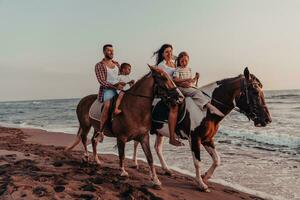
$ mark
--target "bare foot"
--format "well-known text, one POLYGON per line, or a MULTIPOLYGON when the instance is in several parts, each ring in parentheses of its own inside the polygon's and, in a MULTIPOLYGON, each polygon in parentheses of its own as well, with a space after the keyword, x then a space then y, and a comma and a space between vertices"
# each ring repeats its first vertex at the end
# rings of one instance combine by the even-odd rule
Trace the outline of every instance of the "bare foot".
POLYGON ((169 144, 176 146, 183 146, 185 145, 181 142, 175 139, 173 140, 170 139, 169 142, 169 144))

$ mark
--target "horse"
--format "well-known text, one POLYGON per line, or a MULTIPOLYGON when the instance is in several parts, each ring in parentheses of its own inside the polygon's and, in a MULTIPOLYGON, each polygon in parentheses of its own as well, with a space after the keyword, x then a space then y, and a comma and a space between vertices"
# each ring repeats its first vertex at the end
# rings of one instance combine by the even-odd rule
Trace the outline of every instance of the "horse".
MULTIPOLYGON (((187 109, 186 114, 182 121, 177 125, 176 132, 182 139, 188 139, 190 147, 192 152, 193 160, 196 172, 196 180, 201 191, 208 192, 210 191, 207 185, 208 181, 211 177, 216 169, 220 164, 220 157, 215 147, 214 140, 214 136, 216 135, 220 123, 224 117, 217 116, 207 111, 200 111, 199 109, 189 97, 185 98, 187 109), (201 176, 200 167, 200 145, 202 144, 211 157, 213 161, 211 166, 203 176, 201 176)), ((264 94, 262 90, 262 85, 258 78, 249 72, 248 68, 244 68, 244 75, 240 75, 236 77, 221 80, 200 88, 207 96, 211 97, 211 103, 219 109, 226 117, 233 109, 237 109, 253 121, 255 126, 259 127, 263 127, 272 121, 270 114, 264 99, 264 94)), ((157 122, 153 122, 151 130, 151 133, 156 135, 156 139, 154 147, 155 149, 163 169, 167 174, 171 175, 171 172, 163 156, 163 136, 169 137, 169 133, 167 128, 167 124, 157 122)), ((137 157, 137 149, 138 143, 135 141, 133 159, 137 168, 138 168, 137 157)))
MULTIPOLYGON (((154 98, 156 96, 163 98, 172 104, 179 104, 184 100, 184 96, 176 86, 169 75, 157 67, 149 66, 150 72, 135 83, 130 89, 126 91, 120 106, 123 112, 113 117, 112 121, 104 128, 104 135, 110 137, 117 137, 117 142, 119 157, 119 163, 121 172, 120 176, 128 176, 128 174, 124 167, 125 147, 126 142, 133 140, 138 141, 141 145, 147 159, 150 170, 150 176, 154 186, 160 187, 161 183, 157 176, 153 163, 153 160, 149 143, 149 131, 151 127, 151 109, 154 98)), ((77 137, 73 144, 66 148, 66 150, 72 150, 81 140, 85 150, 85 157, 88 158, 87 143, 87 134, 92 126, 94 129, 94 133, 92 139, 91 138, 93 149, 93 156, 98 165, 102 165, 97 154, 97 144, 99 140, 102 140, 99 128, 100 122, 92 118, 89 114, 90 107, 97 98, 97 95, 90 95, 81 99, 76 109, 79 126, 77 137)))

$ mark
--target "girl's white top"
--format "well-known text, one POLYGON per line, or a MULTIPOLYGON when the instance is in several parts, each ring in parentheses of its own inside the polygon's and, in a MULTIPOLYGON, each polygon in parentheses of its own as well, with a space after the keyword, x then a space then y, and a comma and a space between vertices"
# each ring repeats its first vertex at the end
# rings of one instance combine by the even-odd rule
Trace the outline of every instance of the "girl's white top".
POLYGON ((111 68, 107 67, 107 82, 112 83, 110 84, 115 84, 119 82, 118 76, 119 72, 119 68, 116 66, 113 68, 111 68))
POLYGON ((172 77, 173 77, 173 73, 175 72, 175 68, 167 66, 166 63, 166 61, 164 60, 158 64, 158 68, 159 67, 162 69, 172 77))

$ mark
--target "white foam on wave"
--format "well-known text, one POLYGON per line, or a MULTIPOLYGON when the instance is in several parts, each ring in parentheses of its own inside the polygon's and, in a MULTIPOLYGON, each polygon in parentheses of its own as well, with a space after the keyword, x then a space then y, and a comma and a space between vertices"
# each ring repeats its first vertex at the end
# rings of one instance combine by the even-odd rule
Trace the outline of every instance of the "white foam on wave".
POLYGON ((295 148, 300 144, 300 137, 295 136, 286 134, 277 133, 273 131, 267 130, 258 132, 252 131, 240 131, 232 130, 229 128, 225 127, 221 127, 220 129, 220 133, 224 133, 230 135, 228 136, 233 136, 239 138, 248 139, 257 142, 271 145, 284 146, 295 148))
POLYGON ((62 127, 57 126, 49 127, 38 126, 30 124, 29 124, 26 122, 22 122, 18 124, 14 123, 10 123, 0 122, 0 125, 5 127, 18 128, 25 128, 40 129, 45 130, 51 132, 60 132, 70 134, 77 134, 77 132, 78 128, 72 127, 66 127, 62 126, 62 127))

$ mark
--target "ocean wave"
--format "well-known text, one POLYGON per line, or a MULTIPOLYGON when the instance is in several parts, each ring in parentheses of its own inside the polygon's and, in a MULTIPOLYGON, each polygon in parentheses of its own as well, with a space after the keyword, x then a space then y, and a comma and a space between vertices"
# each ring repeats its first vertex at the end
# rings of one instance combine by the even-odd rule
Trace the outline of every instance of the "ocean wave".
POLYGON ((300 143, 300 137, 284 134, 280 134, 268 131, 264 132, 257 133, 244 130, 245 131, 241 131, 231 130, 227 128, 221 127, 219 131, 222 135, 223 134, 236 138, 240 139, 240 140, 253 142, 256 146, 260 144, 264 148, 271 150, 275 148, 276 149, 284 148, 284 149, 288 148, 294 151, 297 149, 300 143))
POLYGON ((296 99, 300 98, 300 95, 296 94, 283 94, 279 95, 272 95, 265 98, 268 99, 292 99, 290 98, 296 99))

